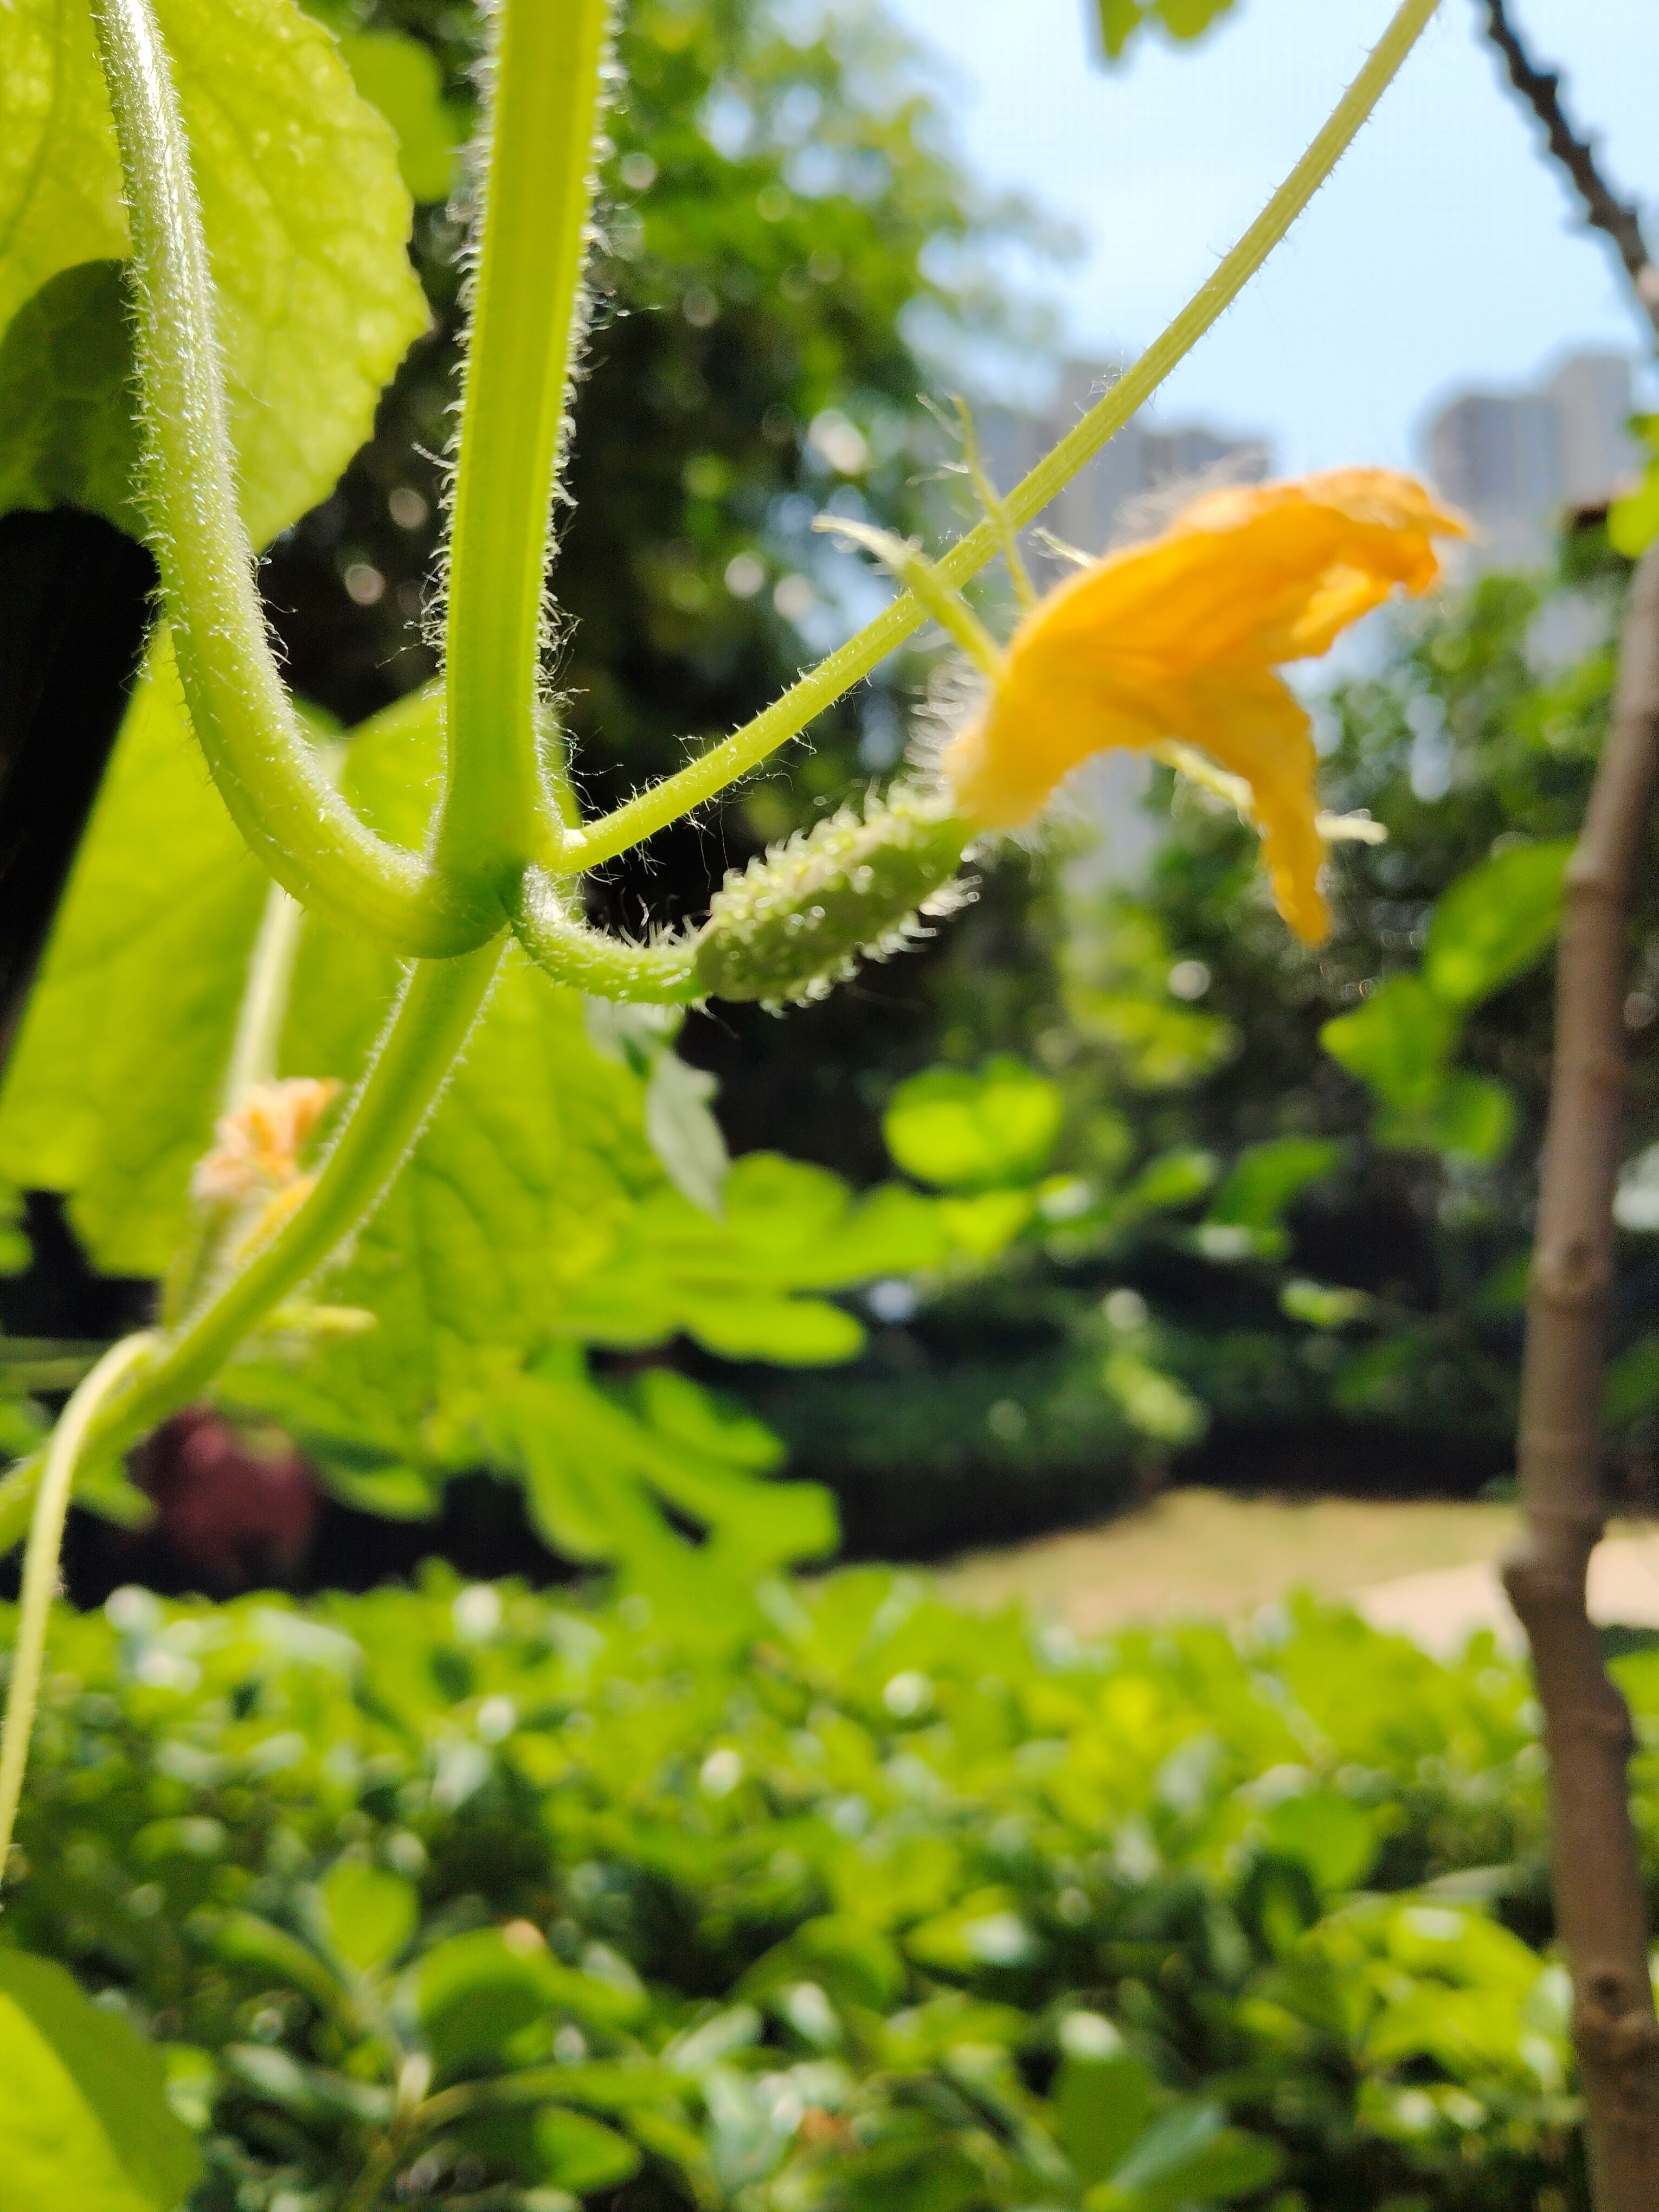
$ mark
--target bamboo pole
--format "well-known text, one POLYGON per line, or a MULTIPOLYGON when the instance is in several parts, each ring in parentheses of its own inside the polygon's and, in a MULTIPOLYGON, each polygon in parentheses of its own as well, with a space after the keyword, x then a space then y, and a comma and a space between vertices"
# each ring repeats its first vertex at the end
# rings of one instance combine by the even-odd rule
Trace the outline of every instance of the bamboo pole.
POLYGON ((1554 1059, 1528 1303, 1517 1453, 1524 1534, 1504 1568, 1506 1588, 1530 1643, 1550 1760, 1554 1908, 1573 1983, 1572 2030, 1588 2110, 1589 2148, 1596 2212, 1655 2212, 1659 2206, 1659 2030, 1650 1978, 1647 1919, 1626 1779, 1633 1734, 1626 1703, 1607 1675, 1585 1598, 1589 1559, 1604 1528, 1601 1407, 1625 1077, 1623 1011, 1632 881, 1646 842, 1659 750, 1659 545, 1645 553, 1633 577, 1625 619, 1611 730, 1568 873, 1557 975, 1554 1059))

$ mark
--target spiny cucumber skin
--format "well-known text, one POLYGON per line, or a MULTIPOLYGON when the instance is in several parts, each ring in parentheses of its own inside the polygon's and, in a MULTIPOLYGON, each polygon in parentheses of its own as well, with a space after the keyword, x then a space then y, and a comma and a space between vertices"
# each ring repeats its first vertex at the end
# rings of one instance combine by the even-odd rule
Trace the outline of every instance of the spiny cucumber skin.
POLYGON ((771 1008, 816 1000, 855 973, 859 957, 884 958, 926 933, 919 917, 948 913, 972 895, 956 878, 974 832, 969 825, 924 801, 894 799, 861 816, 848 808, 726 878, 696 943, 694 972, 711 997, 759 1002, 771 1008))

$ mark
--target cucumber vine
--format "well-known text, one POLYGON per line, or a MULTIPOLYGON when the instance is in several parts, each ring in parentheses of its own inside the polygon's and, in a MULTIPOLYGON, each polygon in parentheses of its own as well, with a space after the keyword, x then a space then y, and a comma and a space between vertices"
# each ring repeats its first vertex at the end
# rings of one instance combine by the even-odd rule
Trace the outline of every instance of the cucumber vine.
MULTIPOLYGON (((24 1768, 66 1504, 78 1465, 108 1462, 188 1400, 360 1229, 396 1176, 462 1054, 512 935, 550 976, 599 997, 674 1004, 721 994, 784 1003, 827 989, 858 954, 902 944, 917 909, 942 911, 973 830, 923 793, 828 825, 726 884, 702 933, 636 945, 592 930, 580 916, 580 877, 714 799, 797 735, 1000 554, 1135 412, 1244 287, 1330 173, 1433 15, 1437 0, 1406 0, 1329 119, 1262 212, 1161 337, 1017 487, 936 562, 912 562, 884 611, 743 728, 598 820, 580 821, 570 799, 557 719, 541 691, 552 522, 585 321, 584 262, 592 228, 594 154, 611 71, 608 0, 501 0, 495 17, 464 390, 455 449, 443 613, 447 766, 424 850, 401 848, 371 830, 336 789, 325 754, 308 738, 276 665, 255 589, 252 550, 240 514, 212 278, 169 57, 151 0, 95 0, 93 21, 118 146, 129 210, 144 451, 140 491, 191 721, 222 799, 249 847, 298 907, 410 963, 393 1017, 304 1196, 224 1264, 193 1264, 157 1328, 116 1346, 72 1398, 50 1443, 0 1484, 0 1532, 33 1507, 0 1766, 0 1867, 4 1865, 24 1768)), ((264 958, 256 954, 233 1089, 250 1079, 300 917, 278 903, 264 958)))

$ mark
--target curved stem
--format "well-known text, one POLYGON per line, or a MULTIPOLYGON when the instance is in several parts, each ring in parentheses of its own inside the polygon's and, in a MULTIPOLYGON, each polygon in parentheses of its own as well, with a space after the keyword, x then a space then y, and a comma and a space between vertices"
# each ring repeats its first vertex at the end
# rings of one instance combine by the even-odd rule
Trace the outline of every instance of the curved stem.
POLYGON ((692 969, 691 944, 684 940, 648 946, 635 946, 592 929, 569 911, 568 891, 555 884, 542 869, 526 868, 509 908, 514 932, 527 952, 556 981, 618 1003, 685 1004, 706 995, 692 969))
MULTIPOLYGON (((489 989, 505 942, 505 936, 466 956, 415 965, 378 1052, 309 1194, 274 1237, 171 1335, 162 1340, 146 1374, 97 1412, 89 1433, 89 1443, 105 1452, 118 1452, 198 1395, 270 1310, 319 1268, 374 1211, 401 1166, 453 1069, 489 989)), ((39 1455, 0 1481, 0 1553, 15 1542, 42 1469, 39 1455)))
POLYGON ((148 447, 144 499, 191 718, 225 803, 249 845, 293 896, 350 935, 371 937, 403 953, 443 957, 472 949, 500 928, 500 912, 419 858, 377 837, 338 796, 302 732, 275 663, 253 580, 252 550, 240 516, 205 242, 168 63, 149 0, 100 0, 94 16, 125 176, 134 253, 141 389, 148 447))
POLYGON ((252 1085, 274 1079, 276 1071, 280 1036, 287 1014, 292 979, 304 926, 306 909, 278 884, 271 884, 252 950, 225 1081, 223 1104, 226 1114, 236 1113, 252 1085))
POLYGON ((526 860, 562 842, 559 812, 544 789, 538 763, 537 693, 552 496, 562 450, 566 398, 582 330, 581 274, 592 191, 592 151, 608 15, 607 0, 507 0, 495 63, 489 173, 470 336, 449 551, 447 684, 449 777, 435 848, 441 863, 468 877, 516 878, 526 860))
MULTIPOLYGON (((1176 318, 1115 385, 1001 502, 1017 528, 1028 525, 1132 416, 1232 301, 1295 222, 1354 138, 1434 14, 1439 0, 1406 0, 1320 133, 1254 223, 1176 318)), ((923 623, 927 611, 908 592, 742 729, 680 771, 640 793, 570 841, 559 866, 573 871, 589 869, 635 845, 711 799, 796 735, 923 623)), ((958 586, 987 564, 1001 547, 999 526, 987 519, 939 558, 936 566, 948 584, 958 586)))
POLYGON ((34 1721, 51 1607, 57 1590, 63 1533, 73 1480, 97 1414, 108 1395, 153 1348, 155 1338, 148 1332, 130 1336, 112 1346, 78 1387, 60 1417, 49 1444, 29 1529, 0 1750, 0 1879, 9 1858, 34 1721))

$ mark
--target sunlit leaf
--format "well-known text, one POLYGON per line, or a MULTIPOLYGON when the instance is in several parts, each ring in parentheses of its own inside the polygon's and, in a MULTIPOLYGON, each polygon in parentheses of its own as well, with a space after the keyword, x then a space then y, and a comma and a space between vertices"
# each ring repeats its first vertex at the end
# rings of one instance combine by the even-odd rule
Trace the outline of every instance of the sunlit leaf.
POLYGON ((397 137, 399 169, 411 198, 420 204, 447 200, 452 188, 459 135, 453 113, 443 99, 439 66, 429 48, 418 40, 390 31, 347 31, 340 34, 339 46, 359 94, 384 116, 397 137))
POLYGON ((1460 1008, 1475 1006, 1530 967, 1553 943, 1559 924, 1565 871, 1573 848, 1571 840, 1559 839, 1520 844, 1497 855, 1461 877, 1437 899, 1431 916, 1422 967, 1422 981, 1437 998, 1460 1008))
POLYGON ((1109 1046, 1121 1065, 1126 1081, 1135 1090, 1152 1091, 1190 1086, 1225 1064, 1237 1048, 1237 1034, 1224 1018, 1140 993, 1104 990, 1079 984, 1068 988, 1066 1006, 1080 1035, 1109 1046))
POLYGON ((367 1860, 345 1857, 337 1861, 318 1887, 328 1939, 335 1952, 353 1966, 363 1972, 386 1963, 401 1949, 415 1929, 419 1915, 419 1894, 410 1881, 367 1860))
POLYGON ((1059 1136, 1065 1107, 1058 1087, 1010 1055, 988 1060, 977 1074, 943 1067, 928 1070, 898 1085, 884 1115, 883 1129, 889 1149, 898 1165, 919 1180, 950 1190, 981 1190, 1030 1182, 1046 1170, 1059 1136))
MULTIPOLYGON (((157 0, 161 28, 173 61, 219 303, 219 322, 245 518, 259 544, 325 495, 369 429, 380 391, 428 317, 405 249, 411 211, 390 128, 356 92, 331 36, 286 0, 157 0)), ((45 0, 15 0, 0 19, 0 331, 49 280, 76 265, 124 257, 129 240, 113 132, 94 48, 90 12, 45 0)), ((118 477, 102 465, 83 483, 101 507, 118 477)), ((115 337, 106 313, 98 324, 100 359, 115 337)), ((95 434, 107 453, 118 443, 118 430, 105 423, 95 434)), ((71 403, 86 420, 85 390, 70 390, 71 403)), ((61 424, 46 441, 63 450, 67 436, 61 424)), ((131 522, 121 500, 112 520, 131 522)))
POLYGON ((1405 1111, 1389 1109, 1379 1113, 1371 1129, 1374 1141, 1387 1147, 1436 1151, 1479 1164, 1496 1160, 1508 1150, 1518 1122, 1518 1108, 1513 1095, 1501 1082, 1455 1068, 1446 1072, 1435 1092, 1425 1104, 1405 1111))
POLYGON ((1285 1282, 1279 1293, 1279 1309, 1288 1317, 1319 1329, 1340 1329, 1365 1318, 1372 1310, 1376 1302, 1370 1294, 1355 1289, 1321 1284, 1303 1278, 1285 1282))
POLYGON ((1341 1066, 1367 1085, 1388 1105, 1404 1114, 1431 1109, 1443 1079, 1446 1058, 1457 1039, 1458 1017, 1455 1007, 1431 994, 1418 976, 1397 974, 1381 983, 1356 1011, 1327 1021, 1319 1033, 1322 1046, 1341 1066))
POLYGON ((1633 489, 1611 502, 1607 522, 1608 538, 1615 550, 1633 560, 1638 558, 1659 532, 1659 417, 1650 415, 1637 418, 1632 427, 1638 432, 1648 449, 1649 458, 1641 479, 1633 489))
POLYGON ((167 2103, 161 2055, 125 2022, 92 2005, 61 1965, 9 1948, 0 1955, 0 2212, 173 2212, 196 2180, 202 2165, 193 2141, 167 2103))

